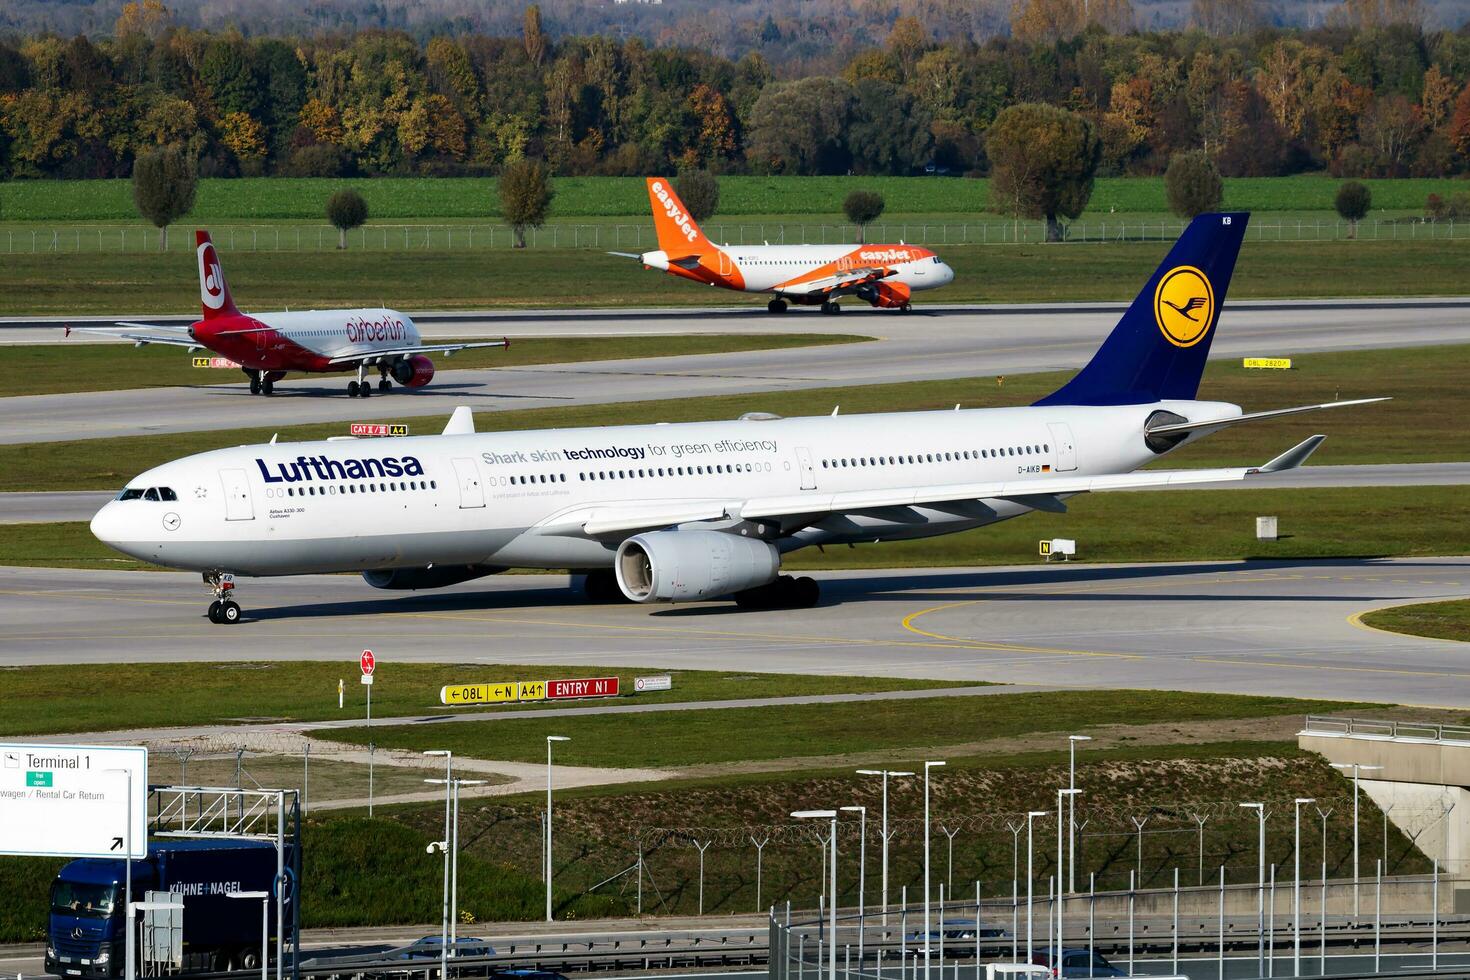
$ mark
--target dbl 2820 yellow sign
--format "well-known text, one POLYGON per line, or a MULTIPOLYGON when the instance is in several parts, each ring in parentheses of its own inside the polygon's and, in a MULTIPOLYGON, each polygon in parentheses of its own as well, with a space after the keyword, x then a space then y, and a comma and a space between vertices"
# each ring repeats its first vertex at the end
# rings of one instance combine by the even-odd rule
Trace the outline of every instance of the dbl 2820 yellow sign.
POLYGON ((1248 369, 1271 369, 1288 370, 1292 368, 1292 358, 1247 357, 1243 359, 1243 366, 1248 369))

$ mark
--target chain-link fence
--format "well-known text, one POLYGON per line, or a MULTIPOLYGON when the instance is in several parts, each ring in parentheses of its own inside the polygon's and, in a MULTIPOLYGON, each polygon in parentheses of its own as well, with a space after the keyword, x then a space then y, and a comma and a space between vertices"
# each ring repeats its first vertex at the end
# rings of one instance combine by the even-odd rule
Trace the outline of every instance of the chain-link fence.
MULTIPOLYGON (((1365 219, 1356 225, 1332 218, 1277 219, 1256 216, 1248 226, 1251 240, 1305 243, 1357 239, 1375 241, 1470 241, 1470 222, 1413 218, 1365 219)), ((0 229, 0 251, 7 253, 148 253, 164 248, 164 233, 154 228, 124 225, 59 225, 0 229)), ((501 224, 372 224, 347 233, 349 250, 388 252, 509 249, 514 245, 513 229, 501 224)), ((950 245, 1029 245, 1045 243, 1045 228, 1037 221, 914 221, 876 223, 867 227, 864 237, 871 242, 904 242, 935 247, 950 245)), ((527 247, 641 252, 658 248, 653 225, 643 221, 623 223, 554 223, 526 231, 527 247)), ((295 223, 211 224, 212 239, 225 251, 325 251, 337 249, 339 236, 336 228, 295 223)), ((736 246, 768 244, 852 244, 856 239, 853 226, 841 223, 712 221, 703 227, 709 239, 736 246)), ((1176 239, 1187 223, 1176 219, 1088 218, 1066 226, 1068 243, 1167 242, 1176 239)), ((167 233, 168 251, 191 252, 194 240, 184 225, 167 233)))

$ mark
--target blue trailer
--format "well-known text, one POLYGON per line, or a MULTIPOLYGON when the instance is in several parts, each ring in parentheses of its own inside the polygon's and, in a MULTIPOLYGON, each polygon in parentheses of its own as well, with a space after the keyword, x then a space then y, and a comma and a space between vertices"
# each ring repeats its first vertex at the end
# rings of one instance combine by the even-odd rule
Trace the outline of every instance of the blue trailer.
MULTIPOLYGON (((183 972, 211 972, 260 969, 261 923, 259 901, 227 898, 229 892, 262 891, 277 893, 278 858, 276 844, 264 840, 156 838, 149 843, 147 858, 132 861, 132 896, 135 903, 143 900, 146 891, 165 891, 183 902, 183 972)), ((125 860, 85 858, 64 865, 52 884, 45 971, 59 977, 114 977, 123 974, 125 941, 125 860)), ((296 914, 294 885, 299 868, 297 848, 289 839, 285 845, 284 938, 288 950, 294 948, 296 914)), ((274 956, 278 932, 276 901, 269 901, 269 956, 274 956)))

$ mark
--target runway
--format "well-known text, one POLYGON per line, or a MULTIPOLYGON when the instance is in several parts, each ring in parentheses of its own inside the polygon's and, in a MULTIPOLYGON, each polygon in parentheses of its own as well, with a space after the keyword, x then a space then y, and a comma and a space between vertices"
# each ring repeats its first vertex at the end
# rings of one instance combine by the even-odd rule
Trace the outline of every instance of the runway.
MULTIPOLYGON (((1470 484, 1470 462, 1443 463, 1313 466, 1272 474, 1262 474, 1245 481, 1210 485, 1211 489, 1271 489, 1317 487, 1375 486, 1384 487, 1470 484)), ((0 525, 65 521, 89 521, 101 506, 117 494, 115 490, 97 491, 13 492, 0 494, 0 525)), ((1186 484, 1176 484, 1168 487, 1143 488, 1147 491, 1178 490, 1186 484)))
POLYGON ((823 575, 824 603, 813 610, 744 612, 725 602, 679 606, 588 605, 568 589, 565 576, 500 576, 437 592, 402 595, 374 591, 354 575, 240 581, 246 621, 235 628, 210 625, 204 618, 208 597, 193 574, 0 567, 0 598, 8 612, 0 665, 188 660, 351 659, 369 641, 387 678, 394 662, 518 663, 896 676, 1084 688, 1142 688, 1291 696, 1456 708, 1470 708, 1470 673, 1463 644, 1382 633, 1357 625, 1354 614, 1391 604, 1470 596, 1470 558, 1202 563, 1103 566, 1058 564, 995 568, 842 572, 823 575))
MULTIPOLYGON (((11 444, 274 425, 445 415, 462 403, 482 412, 561 405, 639 402, 699 396, 875 384, 1073 369, 1086 362, 1117 319, 1117 308, 1104 306, 939 308, 908 317, 877 310, 837 316, 697 313, 581 314, 584 330, 638 331, 678 324, 677 332, 835 332, 876 336, 873 342, 798 349, 544 365, 492 370, 442 370, 428 388, 363 401, 345 398, 343 377, 324 376, 280 382, 272 398, 251 396, 243 383, 0 398, 0 443, 11 444)), ((1216 358, 1470 342, 1470 300, 1345 303, 1301 302, 1232 305, 1224 312, 1211 353, 1216 358)), ((549 317, 533 323, 546 337, 567 333, 567 322, 549 317)), ((659 421, 657 405, 641 406, 630 421, 659 421)), ((467 322, 450 331, 461 336, 476 332, 467 322)), ((498 336, 506 325, 497 320, 484 332, 498 336)), ((760 410, 760 397, 751 397, 747 408, 760 410)))

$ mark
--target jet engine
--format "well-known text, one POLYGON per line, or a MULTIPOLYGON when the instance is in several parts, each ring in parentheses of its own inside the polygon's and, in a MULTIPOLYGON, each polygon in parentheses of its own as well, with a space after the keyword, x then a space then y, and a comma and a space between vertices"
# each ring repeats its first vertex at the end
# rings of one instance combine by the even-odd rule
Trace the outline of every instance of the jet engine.
POLYGON ((411 388, 419 388, 428 384, 434 376, 435 370, 432 362, 428 357, 421 355, 414 355, 406 359, 396 361, 391 368, 391 373, 395 381, 404 386, 411 388))
POLYGON ((437 565, 421 567, 369 570, 362 573, 363 580, 375 588, 385 590, 417 590, 441 588, 504 571, 503 566, 475 565, 437 565))
POLYGON ((909 286, 900 282, 878 281, 860 287, 854 292, 859 298, 877 307, 893 309, 901 309, 911 302, 911 290, 909 286))
POLYGON ((624 541, 617 552, 614 566, 619 587, 628 598, 637 602, 706 600, 772 583, 778 576, 780 560, 778 550, 767 542, 716 531, 669 530, 642 533, 624 541))

